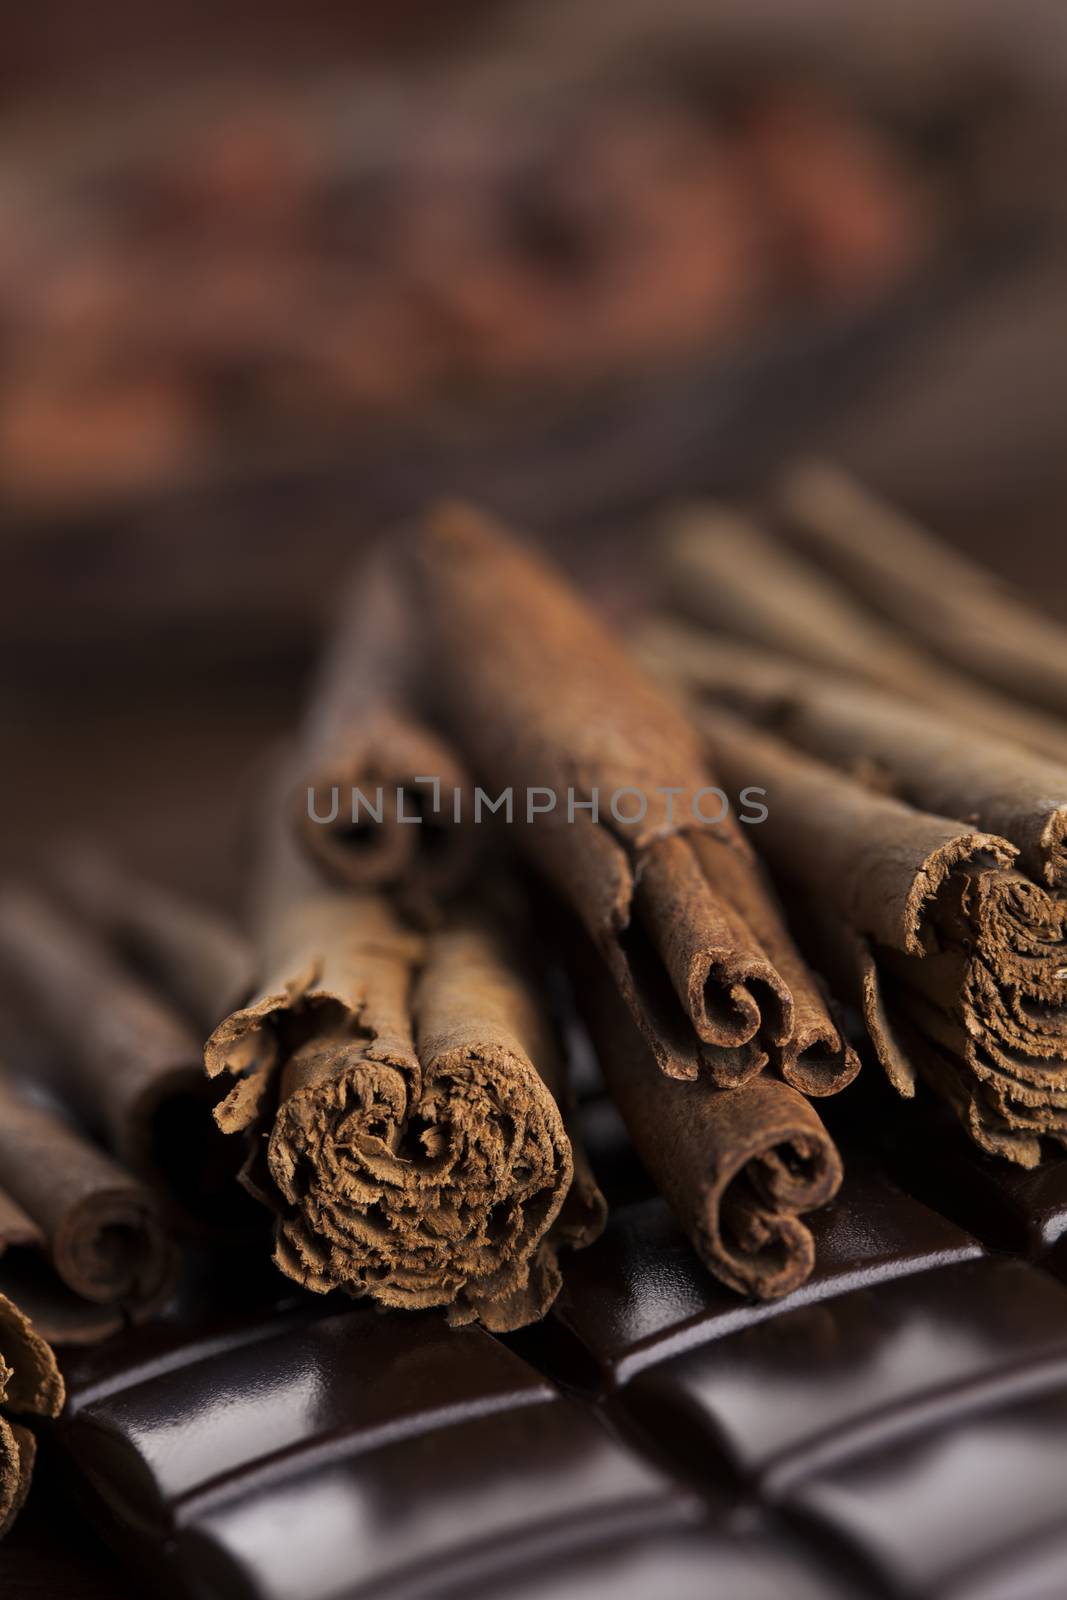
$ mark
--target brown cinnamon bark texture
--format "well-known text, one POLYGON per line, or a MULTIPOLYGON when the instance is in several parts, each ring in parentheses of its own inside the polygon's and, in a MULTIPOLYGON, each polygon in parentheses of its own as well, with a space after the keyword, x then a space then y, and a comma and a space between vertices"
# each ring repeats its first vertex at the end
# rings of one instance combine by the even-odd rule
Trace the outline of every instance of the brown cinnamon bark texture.
POLYGON ((812 1096, 835 1094, 852 1082, 860 1068, 859 1058, 846 1040, 831 1009, 827 993, 805 961, 791 936, 773 888, 760 863, 733 851, 722 850, 699 835, 693 845, 705 865, 709 881, 750 928, 790 991, 793 1003, 793 1027, 785 1044, 772 1047, 770 1062, 787 1084, 812 1096))
POLYGON ((54 1355, 44 1337, 15 1303, 0 1293, 0 1539, 9 1531, 29 1492, 36 1450, 33 1432, 15 1419, 18 1415, 56 1417, 64 1404, 64 1386, 54 1355))
MULTIPOLYGON (((727 510, 697 506, 676 515, 665 530, 664 575, 667 599, 672 609, 696 624, 820 668, 884 687, 905 698, 937 709, 963 725, 1067 763, 1067 732, 1061 722, 967 677, 883 620, 821 568, 758 525, 727 510)), ((900 561, 895 543, 887 544, 885 560, 900 561)))
POLYGON ((893 1088, 905 1099, 915 1096, 917 1071, 895 1022, 890 1018, 883 983, 869 940, 855 931, 837 912, 817 896, 782 879, 784 897, 796 925, 802 928, 805 952, 818 972, 826 979, 833 994, 852 1009, 862 1021, 877 1060, 893 1088))
POLYGON ((246 940, 227 919, 173 891, 147 881, 126 870, 103 852, 84 845, 73 845, 60 852, 51 878, 58 896, 111 945, 123 964, 170 1004, 204 1036, 249 995, 253 980, 252 952, 246 940))
POLYGON ((208 1074, 228 1073, 238 1080, 217 1113, 223 1130, 267 1133, 265 1171, 258 1179, 259 1194, 277 1210, 275 1261, 297 1281, 320 1292, 340 1287, 392 1307, 444 1306, 454 1325, 477 1320, 494 1331, 510 1331, 543 1315, 559 1290, 558 1247, 588 1242, 603 1225, 603 1205, 584 1172, 576 1187, 571 1147, 560 1110, 561 1068, 542 998, 506 928, 481 913, 457 910, 431 934, 415 934, 382 896, 332 890, 320 884, 284 838, 272 852, 269 887, 257 912, 265 982, 250 1006, 226 1019, 209 1040, 205 1057, 208 1074))
POLYGON ((1067 766, 1031 753, 1015 744, 959 727, 956 720, 896 696, 798 666, 790 659, 666 621, 649 624, 638 637, 639 654, 694 698, 722 704, 875 788, 893 794, 926 811, 950 817, 968 817, 984 829, 1004 837, 1018 848, 1020 867, 1053 889, 1067 889, 1067 766))
POLYGON ((578 915, 601 952, 663 1072, 694 1078, 702 1067, 717 1084, 736 1086, 759 1073, 772 1050, 784 1049, 793 1033, 793 1000, 786 983, 730 902, 714 890, 695 840, 747 855, 749 850, 684 716, 638 667, 563 580, 487 518, 465 506, 447 506, 430 517, 420 534, 414 568, 421 623, 431 643, 431 675, 452 733, 494 800, 510 790, 516 807, 514 839, 578 915))
POLYGON ((982 1147, 1029 1166, 1038 1162, 1044 1135, 1067 1144, 1067 1008, 1064 1004, 1067 908, 1063 900, 1014 870, 1015 848, 1008 841, 871 791, 843 774, 723 712, 704 709, 700 717, 727 782, 741 774, 767 788, 768 817, 758 828, 759 843, 772 869, 795 881, 870 946, 878 977, 877 994, 868 979, 864 1013, 880 1026, 880 1005, 886 1005, 889 1030, 930 1045, 929 1052, 909 1044, 895 1054, 876 1038, 881 1059, 896 1062, 891 1075, 900 1088, 908 1060, 948 1093, 982 1147), (954 1077, 947 1086, 946 1061, 954 1077))
POLYGON ((201 1040, 192 1025, 113 957, 95 933, 34 892, 13 887, 0 893, 0 974, 16 1002, 21 1027, 49 1046, 43 1066, 53 1093, 113 1156, 137 1175, 159 1186, 185 1218, 213 1225, 220 1207, 225 1209, 233 1175, 231 1153, 217 1133, 211 1117, 212 1093, 203 1076, 201 1040))
POLYGON ((149 1191, 54 1111, 28 1098, 9 1078, 0 1075, 0 1286, 17 1296, 45 1336, 59 1342, 81 1342, 98 1338, 120 1327, 126 1315, 138 1321, 158 1308, 172 1284, 176 1259, 149 1191))
POLYGON ((293 824, 307 853, 329 879, 358 889, 386 889, 423 917, 458 888, 472 866, 474 840, 468 829, 471 796, 467 777, 446 741, 419 718, 413 708, 419 675, 421 644, 385 550, 362 563, 347 595, 334 635, 327 648, 304 723, 290 805, 293 824))
POLYGON ((737 1292, 768 1301, 790 1292, 808 1279, 814 1263, 814 1243, 800 1216, 830 1201, 840 1185, 842 1170, 838 1152, 811 1104, 791 1087, 765 1074, 737 1089, 718 1089, 703 1079, 680 1082, 654 1070, 645 1043, 592 951, 576 963, 579 998, 608 1087, 624 1118, 635 1149, 710 1272, 737 1292))
POLYGON ((1013 594, 1007 584, 938 540, 910 518, 874 496, 845 473, 827 464, 807 461, 789 471, 780 489, 779 506, 800 539, 818 560, 866 604, 937 657, 1024 702, 1067 717, 1067 629, 1013 594))

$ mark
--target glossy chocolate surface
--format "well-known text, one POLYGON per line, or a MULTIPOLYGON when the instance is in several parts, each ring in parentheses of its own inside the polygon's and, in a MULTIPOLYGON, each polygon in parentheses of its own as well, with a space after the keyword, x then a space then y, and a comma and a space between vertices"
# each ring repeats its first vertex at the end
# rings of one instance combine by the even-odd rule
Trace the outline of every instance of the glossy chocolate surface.
POLYGON ((500 1341, 477 1329, 448 1330, 437 1313, 379 1313, 341 1299, 301 1296, 269 1273, 195 1269, 166 1319, 66 1359, 71 1400, 55 1439, 85 1506, 152 1593, 197 1600, 559 1600, 704 1600, 1055 1600, 1067 1590, 1067 1287, 1057 1280, 1067 1162, 1017 1177, 940 1134, 944 1160, 935 1177, 917 1155, 939 1130, 880 1121, 878 1138, 852 1139, 847 1101, 837 1117, 849 1175, 837 1201, 813 1218, 818 1264, 810 1282, 782 1303, 751 1305, 711 1280, 631 1154, 614 1113, 591 1093, 578 1120, 614 1208, 604 1238, 566 1263, 564 1292, 547 1323, 500 1341))

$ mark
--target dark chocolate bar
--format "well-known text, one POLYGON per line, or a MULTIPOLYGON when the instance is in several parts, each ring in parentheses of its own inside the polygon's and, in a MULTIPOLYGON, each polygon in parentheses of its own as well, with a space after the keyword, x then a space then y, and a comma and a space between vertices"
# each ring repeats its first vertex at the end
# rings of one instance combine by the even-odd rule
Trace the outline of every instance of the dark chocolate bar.
MULTIPOLYGON (((262 1272, 251 1288, 209 1267, 161 1321, 64 1361, 70 1401, 54 1439, 89 1512, 156 1593, 194 1600, 642 1600, 657 1594, 695 1600, 1049 1600, 1066 1592, 1067 1289, 1036 1262, 1049 1227, 1039 1194, 1018 1191, 1015 1259, 979 1243, 985 1212, 961 1198, 954 1220, 903 1191, 889 1133, 880 1152, 849 1143, 841 1195, 813 1219, 818 1267, 806 1285, 776 1304, 746 1302, 713 1280, 631 1156, 619 1123, 594 1095, 581 1112, 595 1164, 616 1205, 603 1239, 567 1262, 563 1293, 546 1323, 499 1340, 477 1327, 447 1329, 440 1312, 387 1312, 307 1295, 262 1272)), ((961 1138, 961 1149, 980 1171, 986 1160, 961 1138)), ((846 1094, 837 1136, 850 1124, 846 1094)))

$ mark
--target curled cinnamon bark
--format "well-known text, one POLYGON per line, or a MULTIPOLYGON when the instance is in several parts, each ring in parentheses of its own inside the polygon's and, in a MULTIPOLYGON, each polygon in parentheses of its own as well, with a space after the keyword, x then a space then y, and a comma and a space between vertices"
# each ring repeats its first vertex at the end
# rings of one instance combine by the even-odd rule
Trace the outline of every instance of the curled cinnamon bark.
POLYGON ((770 1060, 785 1082, 811 1096, 837 1094, 855 1079, 860 1067, 859 1058, 847 1041, 830 1009, 829 999, 794 942, 774 892, 759 863, 698 836, 694 844, 705 865, 709 880, 751 929, 786 984, 792 1000, 793 1021, 786 1039, 771 1049, 770 1060))
POLYGON ((803 462, 789 471, 781 487, 779 506, 807 548, 855 594, 908 637, 976 679, 1063 717, 1067 712, 1067 629, 1011 593, 1008 586, 960 553, 943 544, 907 516, 877 498, 840 469, 821 462, 803 462))
POLYGON ((1017 853, 1007 841, 946 818, 921 813, 892 798, 870 792, 834 770, 753 729, 731 715, 705 708, 698 717, 727 781, 754 784, 766 788, 768 815, 758 826, 758 843, 772 869, 797 870, 829 900, 854 928, 881 944, 910 955, 923 956, 932 906, 953 869, 972 862, 1010 864, 1017 853))
POLYGON ((13 1419, 12 1414, 57 1417, 64 1403, 64 1386, 54 1355, 44 1337, 17 1305, 0 1293, 0 1539, 9 1531, 29 1492, 36 1450, 35 1437, 29 1429, 13 1419))
POLYGON ((791 1292, 807 1279, 814 1265, 814 1242, 800 1215, 829 1202, 842 1182, 841 1158, 811 1104, 790 1086, 764 1074, 738 1089, 717 1089, 703 1079, 679 1082, 651 1069, 647 1048, 603 971, 598 973, 591 955, 577 962, 579 998, 607 1084, 626 1122, 633 1143, 647 1171, 670 1204, 706 1267, 735 1291, 768 1301, 791 1292))
POLYGON ((748 850, 707 767, 695 734, 679 711, 638 668, 561 578, 477 511, 451 505, 430 518, 418 541, 415 572, 422 624, 432 644, 432 672, 447 721, 478 775, 498 795, 508 790, 521 809, 514 835, 533 861, 575 910, 605 958, 662 1071, 693 1078, 702 1067, 719 1084, 736 1085, 755 1075, 792 1030, 791 996, 758 943, 706 877, 693 841, 709 828, 726 849, 748 850))
POLYGON ((27 1098, 5 1075, 0 1080, 0 1283, 17 1294, 46 1337, 64 1342, 97 1338, 121 1325, 124 1314, 140 1320, 158 1307, 171 1286, 176 1261, 152 1199, 146 1189, 55 1112, 27 1098))
POLYGON ((818 896, 789 884, 785 890, 788 905, 795 911, 794 921, 803 928, 805 952, 830 985, 833 994, 852 1008, 862 1021, 877 1060, 891 1085, 904 1098, 914 1098, 918 1073, 898 1027, 890 1017, 883 982, 870 942, 856 931, 818 896))
MULTIPOLYGON (((671 608, 692 621, 723 634, 868 683, 879 684, 895 694, 939 710, 964 725, 1067 763, 1067 734, 1060 722, 975 682, 880 619, 823 570, 753 522, 715 507, 694 507, 676 517, 666 531, 665 579, 671 608)), ((881 539, 879 547, 895 568, 901 564, 898 543, 881 539)))
POLYGON ((202 1074, 200 1041, 191 1025, 110 955, 95 935, 31 891, 11 887, 0 893, 0 972, 13 991, 26 1029, 51 1047, 44 1065, 52 1091, 125 1167, 161 1187, 187 1219, 211 1222, 232 1180, 230 1153, 217 1134, 211 1116, 212 1093, 202 1074))
POLYGON ((894 1009, 954 1062, 962 1065, 964 1083, 978 1088, 973 1097, 992 1136, 985 1142, 1025 1165, 1037 1164, 1043 1135, 1067 1145, 1067 905, 1017 873, 970 866, 953 874, 940 898, 938 919, 939 947, 919 963, 901 963, 887 952, 881 963, 893 986, 894 1009))
POLYGON ((229 1073, 238 1080, 217 1113, 225 1131, 266 1130, 266 1165, 259 1192, 277 1211, 275 1260, 286 1273, 317 1292, 339 1287, 394 1307, 445 1306, 451 1323, 478 1321, 494 1331, 509 1331, 543 1315, 559 1290, 558 1247, 586 1243, 603 1225, 602 1204, 584 1180, 564 1213, 575 1169, 560 1109, 560 1065, 542 1003, 506 930, 480 913, 457 910, 443 927, 426 936, 415 935, 381 896, 339 893, 308 882, 300 863, 278 863, 271 893, 259 913, 267 979, 250 1006, 227 1019, 211 1036, 204 1056, 209 1074, 229 1073))
POLYGON ((758 773, 767 789, 768 816, 758 833, 769 864, 826 905, 858 938, 869 940, 878 975, 877 995, 868 976, 864 1010, 881 1057, 900 1088, 912 1062, 950 1098, 982 1147, 1030 1167, 1040 1159, 1043 1135, 1067 1144, 1067 942, 1067 905, 1011 867, 1015 849, 1006 841, 871 792, 842 774, 721 712, 704 711, 701 718, 726 777, 758 773), (907 1042, 902 1049, 886 1048, 886 1035, 899 1032, 907 1042), (883 992, 889 1026, 882 1026, 883 992))
POLYGON ((471 815, 468 778, 445 741, 411 710, 420 646, 385 553, 362 563, 324 658, 303 727, 290 807, 294 827, 307 853, 329 879, 359 889, 384 889, 404 898, 407 908, 424 915, 459 887, 472 865, 473 839, 463 821, 471 815))
POLYGON ((1052 888, 1067 889, 1067 767, 1002 740, 960 728, 956 720, 893 695, 801 667, 787 658, 666 622, 656 622, 643 631, 638 642, 644 658, 678 683, 690 696, 724 704, 817 757, 926 811, 950 817, 971 817, 980 827, 1007 839, 1019 849, 1019 865, 1052 888))

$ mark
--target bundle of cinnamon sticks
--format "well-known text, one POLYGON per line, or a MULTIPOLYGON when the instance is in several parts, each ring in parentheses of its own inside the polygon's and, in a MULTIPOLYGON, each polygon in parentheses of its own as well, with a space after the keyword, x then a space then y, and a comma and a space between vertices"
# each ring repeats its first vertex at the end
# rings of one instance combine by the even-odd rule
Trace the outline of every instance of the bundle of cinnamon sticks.
POLYGON ((56 1416, 65 1390, 53 1349, 98 1342, 159 1313, 170 1300, 188 1240, 232 1245, 236 1229, 246 1241, 253 1209, 236 1186, 233 1155, 211 1121, 210 1091, 199 1060, 202 1032, 248 988, 247 948, 227 923, 176 896, 131 877, 91 851, 58 849, 50 894, 9 886, 0 893, 0 1013, 4 1034, 0 1065, 0 1537, 10 1527, 27 1493, 37 1445, 26 1421, 56 1416))
POLYGON ((889 1081, 908 1097, 921 1076, 951 1103, 981 1148, 1028 1167, 1040 1162, 1046 1140, 1067 1145, 1067 730, 1054 714, 1067 704, 1056 685, 1067 633, 829 467, 803 466, 786 478, 776 508, 780 525, 797 531, 807 555, 770 531, 725 512, 694 510, 677 518, 667 536, 668 593, 682 618, 657 619, 641 628, 637 644, 644 663, 684 693, 723 774, 767 787, 768 816, 755 840, 792 906, 810 956, 860 1014, 889 1081))
POLYGON ((547 938, 583 976, 576 993, 635 1143, 709 1268, 738 1291, 769 1297, 787 1292, 812 1270, 813 1242, 800 1216, 832 1197, 842 1177, 839 1156, 807 1097, 836 1093, 859 1069, 823 987, 802 959, 765 874, 730 807, 719 815, 718 784, 695 729, 562 579, 506 530, 472 507, 444 506, 396 538, 357 574, 300 734, 265 805, 251 918, 260 966, 257 995, 218 1026, 207 1045, 207 1071, 232 1083, 216 1114, 221 1127, 247 1143, 246 1184, 275 1212, 275 1263, 305 1287, 369 1295, 384 1305, 445 1306, 449 1320, 508 1330, 545 1313, 560 1285, 557 1250, 595 1237, 604 1209, 567 1121, 568 1094, 540 971, 561 953, 534 939, 516 885, 516 858, 557 897, 547 938))
MULTIPOLYGON (((788 482, 781 504, 850 576, 867 574, 889 617, 876 618, 819 562, 729 513, 686 512, 665 542, 672 613, 645 622, 627 645, 527 543, 477 508, 443 504, 370 554, 346 592, 305 716, 258 798, 245 942, 221 921, 83 851, 61 853, 48 895, 10 888, 0 895, 0 974, 14 1027, 0 1090, 0 1403, 48 1413, 62 1394, 42 1338, 89 1339, 155 1311, 168 1296, 182 1237, 209 1239, 237 1226, 294 1283, 508 1333, 544 1316, 562 1288, 567 1253, 595 1240, 606 1209, 575 1129, 559 1005, 559 970, 642 1163, 711 1273, 737 1293, 772 1300, 800 1286, 815 1265, 809 1215, 838 1194, 843 1162, 815 1106, 856 1078, 864 1040, 903 1097, 922 1079, 951 1103, 983 1150, 1032 1166, 1067 1130, 1067 776, 1049 683, 1023 707, 1023 613, 931 546, 942 630, 893 596, 845 535, 868 503, 832 474, 809 471, 788 482), (996 614, 1021 632, 990 657, 983 685, 972 677, 967 640, 996 614)), ((22 1493, 31 1446, 0 1414, 0 1525, 22 1493)), ((927 557, 913 532, 912 582, 927 557)))
POLYGON ((160 1310, 174 1285, 181 1237, 221 1237, 248 1226, 251 1210, 236 1187, 234 1154, 212 1124, 210 1086, 203 1076, 200 1044, 204 1031, 248 989, 247 947, 226 923, 182 899, 120 872, 107 859, 81 849, 58 850, 52 894, 10 886, 0 892, 0 968, 5 1039, 0 1081, 0 1289, 14 1298, 44 1336, 62 1344, 94 1341, 160 1310))

